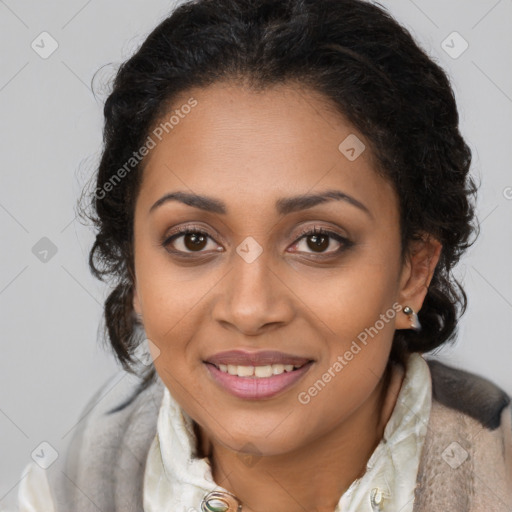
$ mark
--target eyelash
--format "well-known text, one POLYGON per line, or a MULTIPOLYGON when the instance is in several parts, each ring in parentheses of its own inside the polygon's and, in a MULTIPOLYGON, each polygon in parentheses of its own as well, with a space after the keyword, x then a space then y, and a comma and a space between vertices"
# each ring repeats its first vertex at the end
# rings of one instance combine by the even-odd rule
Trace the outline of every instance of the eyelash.
MULTIPOLYGON (((307 236, 322 235, 332 238, 341 244, 340 248, 334 251, 323 253, 309 253, 310 255, 318 257, 324 257, 338 255, 353 246, 353 242, 337 233, 321 227, 314 226, 313 228, 307 228, 300 232, 296 240, 293 244, 294 245, 307 236)), ((175 240, 181 236, 184 236, 190 234, 196 234, 213 239, 210 235, 201 228, 189 225, 183 227, 177 228, 175 232, 164 238, 160 245, 167 251, 181 256, 188 257, 194 254, 194 252, 200 255, 202 251, 193 251, 189 252, 170 250, 167 247, 175 240)))

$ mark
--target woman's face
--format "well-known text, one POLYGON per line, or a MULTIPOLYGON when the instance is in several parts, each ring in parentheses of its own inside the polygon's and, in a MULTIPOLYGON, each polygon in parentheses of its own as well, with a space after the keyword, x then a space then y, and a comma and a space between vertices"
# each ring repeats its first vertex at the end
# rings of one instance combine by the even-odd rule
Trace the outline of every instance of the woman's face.
POLYGON ((237 451, 248 445, 263 454, 284 453, 309 443, 343 424, 373 395, 386 366, 395 328, 408 328, 409 320, 399 307, 409 304, 405 289, 409 276, 409 265, 401 267, 398 203, 394 188, 375 173, 366 139, 315 94, 289 85, 255 93, 236 85, 217 84, 204 89, 194 89, 175 102, 176 115, 165 131, 157 128, 150 134, 156 145, 148 155, 135 211, 134 235, 136 276, 134 306, 141 315, 147 336, 160 352, 155 361, 156 371, 182 407, 216 441, 237 451), (186 227, 192 234, 176 233, 186 227))

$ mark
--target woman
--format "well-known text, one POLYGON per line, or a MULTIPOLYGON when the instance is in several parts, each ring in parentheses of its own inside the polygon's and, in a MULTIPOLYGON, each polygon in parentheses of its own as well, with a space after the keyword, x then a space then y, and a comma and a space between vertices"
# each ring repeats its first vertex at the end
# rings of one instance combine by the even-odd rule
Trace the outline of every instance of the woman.
POLYGON ((110 343, 125 370, 92 398, 67 454, 45 470, 31 463, 20 487, 20 510, 185 511, 297 512, 302 511, 512 511, 512 437, 510 399, 503 391, 485 379, 425 359, 421 356, 453 338, 467 298, 451 272, 475 234, 470 150, 459 133, 457 108, 447 76, 383 8, 358 0, 199 0, 181 5, 151 33, 137 53, 121 66, 105 106, 104 147, 91 204, 98 233, 89 257, 93 274, 115 285, 104 306, 110 343))

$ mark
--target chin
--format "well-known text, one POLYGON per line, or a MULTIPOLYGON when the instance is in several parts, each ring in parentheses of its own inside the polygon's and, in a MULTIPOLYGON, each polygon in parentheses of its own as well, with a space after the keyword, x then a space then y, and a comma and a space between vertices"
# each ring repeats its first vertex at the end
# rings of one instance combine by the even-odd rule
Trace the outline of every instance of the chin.
POLYGON ((261 423, 259 422, 234 424, 229 428, 228 432, 221 428, 216 427, 213 433, 219 443, 234 451, 240 452, 244 454, 258 456, 271 456, 284 454, 299 448, 302 445, 300 436, 304 434, 303 429, 296 428, 284 427, 282 417, 278 421, 261 423), (251 427, 249 431, 247 427, 251 427))

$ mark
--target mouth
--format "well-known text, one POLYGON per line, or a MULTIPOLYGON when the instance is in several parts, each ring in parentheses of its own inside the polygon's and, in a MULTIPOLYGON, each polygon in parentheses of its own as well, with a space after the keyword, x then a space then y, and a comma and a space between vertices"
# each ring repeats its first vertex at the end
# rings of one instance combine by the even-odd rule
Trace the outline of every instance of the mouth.
POLYGON ((260 399, 273 397, 294 385, 309 369, 314 362, 312 359, 271 351, 252 353, 240 351, 230 351, 218 354, 203 361, 214 380, 222 389, 240 398, 249 399, 260 399))

